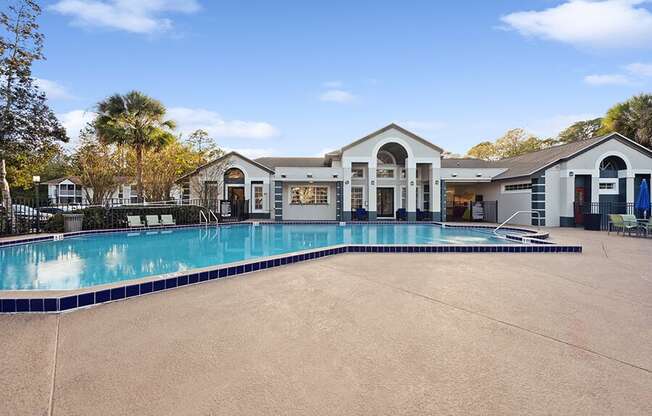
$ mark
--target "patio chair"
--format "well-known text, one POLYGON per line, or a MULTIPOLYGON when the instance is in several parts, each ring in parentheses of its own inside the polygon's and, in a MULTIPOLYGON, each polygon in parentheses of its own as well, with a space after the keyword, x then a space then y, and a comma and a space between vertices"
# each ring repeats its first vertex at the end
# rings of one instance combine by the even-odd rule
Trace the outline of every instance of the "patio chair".
POLYGON ((643 233, 645 237, 649 237, 647 236, 652 235, 652 220, 647 221, 649 222, 645 222, 639 225, 639 230, 643 233))
POLYGON ((146 215, 146 219, 147 225, 148 227, 157 226, 161 225, 161 223, 158 215, 146 215))
POLYGON ((364 208, 357 208, 354 213, 354 216, 355 220, 360 221, 367 221, 369 217, 368 218, 368 213, 366 209, 364 208))
POLYGON ((176 221, 174 220, 173 216, 169 214, 164 214, 166 215, 161 215, 160 225, 176 225, 176 221))
POLYGON ((622 231, 627 231, 631 236, 631 231, 635 231, 638 234, 640 226, 635 215, 631 214, 623 214, 621 216, 623 220, 624 226, 624 230, 622 231))
POLYGON ((407 212, 405 208, 399 208, 396 212, 396 219, 400 221, 407 221, 407 212))
POLYGON ((141 217, 139 216, 127 216, 129 228, 144 227, 145 225, 142 221, 141 217))

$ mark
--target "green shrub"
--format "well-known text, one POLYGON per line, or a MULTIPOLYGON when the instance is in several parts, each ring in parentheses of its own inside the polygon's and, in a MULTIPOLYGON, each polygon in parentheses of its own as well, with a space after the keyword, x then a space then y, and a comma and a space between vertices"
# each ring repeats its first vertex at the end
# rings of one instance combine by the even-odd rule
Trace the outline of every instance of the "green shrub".
POLYGON ((43 231, 51 233, 60 233, 64 232, 64 219, 62 213, 58 213, 51 216, 43 226, 43 231))
POLYGON ((143 220, 146 215, 163 215, 167 214, 172 215, 178 225, 195 224, 199 222, 199 213, 203 208, 196 206, 171 205, 169 206, 158 206, 154 207, 140 206, 124 206, 111 208, 99 207, 86 208, 78 212, 84 214, 82 225, 83 230, 107 229, 116 228, 123 228, 127 227, 127 216, 140 216, 143 220))

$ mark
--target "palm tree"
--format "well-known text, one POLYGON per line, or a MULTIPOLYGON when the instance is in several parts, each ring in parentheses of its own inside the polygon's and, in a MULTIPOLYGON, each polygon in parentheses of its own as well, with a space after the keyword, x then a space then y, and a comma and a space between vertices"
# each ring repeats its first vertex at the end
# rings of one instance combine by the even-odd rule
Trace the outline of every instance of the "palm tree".
POLYGON ((136 154, 136 170, 137 192, 139 199, 143 199, 143 186, 142 182, 143 170, 143 153, 145 149, 159 148, 173 141, 175 137, 172 132, 176 124, 171 120, 165 120, 166 109, 162 103, 138 91, 131 91, 124 95, 115 94, 98 103, 97 108, 98 115, 94 123, 100 141, 106 144, 122 144, 133 148, 136 154))

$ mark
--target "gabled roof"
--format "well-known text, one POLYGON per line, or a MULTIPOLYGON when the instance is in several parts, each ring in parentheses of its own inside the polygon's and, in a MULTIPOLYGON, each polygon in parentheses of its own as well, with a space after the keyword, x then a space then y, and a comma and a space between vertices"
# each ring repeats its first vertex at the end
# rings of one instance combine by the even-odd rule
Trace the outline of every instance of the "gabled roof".
MULTIPOLYGON (((67 176, 54 179, 42 183, 52 185, 58 185, 63 182, 67 180, 71 182, 76 185, 82 186, 82 181, 79 176, 71 175, 72 176, 67 176)), ((126 184, 135 182, 135 178, 127 176, 117 176, 115 181, 119 184, 126 184)))
POLYGON ((261 157, 254 160, 254 161, 271 169, 275 169, 278 167, 328 167, 327 159, 323 157, 261 157))
POLYGON ((225 154, 218 158, 208 162, 198 167, 193 171, 189 173, 182 176, 175 181, 178 182, 188 177, 193 176, 202 170, 219 162, 229 157, 234 156, 239 158, 270 173, 274 174, 274 170, 260 163, 246 157, 235 151, 230 152, 225 154))
MULTIPOLYGON (((383 133, 389 130, 393 129, 397 130, 403 134, 441 153, 444 150, 429 141, 402 127, 394 123, 388 125, 357 140, 341 148, 338 152, 341 153, 346 150, 363 142, 375 136, 383 133)), ((332 156, 335 152, 328 154, 332 156)))
POLYGON ((509 169, 493 178, 495 180, 514 178, 532 175, 541 170, 563 161, 569 160, 584 152, 609 140, 614 139, 645 153, 652 156, 652 152, 646 148, 618 133, 612 133, 605 135, 589 139, 551 147, 534 152, 493 162, 491 167, 499 167, 509 169))

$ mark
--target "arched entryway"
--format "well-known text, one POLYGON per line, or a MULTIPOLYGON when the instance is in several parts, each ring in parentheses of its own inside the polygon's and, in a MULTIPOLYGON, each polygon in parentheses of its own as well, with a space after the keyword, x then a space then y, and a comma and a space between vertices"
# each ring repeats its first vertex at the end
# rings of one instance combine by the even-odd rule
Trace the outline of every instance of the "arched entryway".
POLYGON ((232 202, 245 200, 245 173, 239 168, 234 167, 227 169, 224 175, 224 198, 232 202))
POLYGON ((406 162, 408 159, 408 153, 404 146, 395 142, 390 142, 381 146, 376 153, 376 210, 377 218, 382 219, 392 219, 398 216, 406 216, 408 206, 407 199, 408 197, 407 192, 408 188, 407 177, 406 162))

